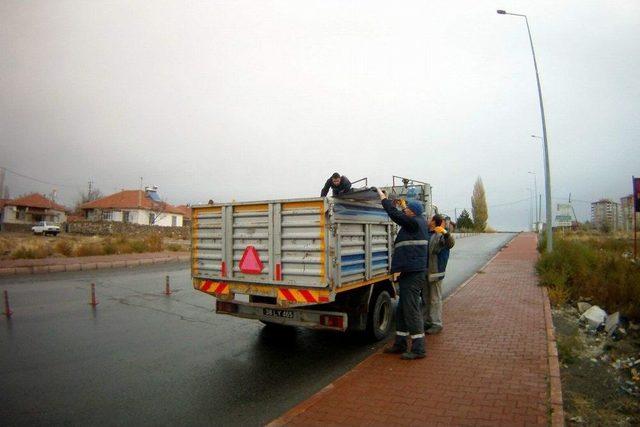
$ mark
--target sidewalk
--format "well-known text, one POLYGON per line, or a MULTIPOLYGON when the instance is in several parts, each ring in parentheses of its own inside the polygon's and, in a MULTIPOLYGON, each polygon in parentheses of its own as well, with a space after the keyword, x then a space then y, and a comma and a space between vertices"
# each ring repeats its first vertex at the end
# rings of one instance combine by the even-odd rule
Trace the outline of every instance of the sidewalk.
POLYGON ((191 258, 189 252, 159 252, 155 253, 146 253, 76 257, 67 258, 63 257, 54 258, 32 259, 6 260, 0 261, 0 277, 9 275, 22 274, 49 273, 70 271, 91 270, 109 268, 118 268, 161 263, 176 261, 187 261, 191 258))
POLYGON ((481 425, 564 425, 557 356, 548 300, 545 290, 537 286, 534 264, 537 258, 535 234, 527 233, 518 236, 479 273, 446 300, 444 312, 445 329, 441 334, 427 337, 427 358, 415 361, 400 360, 398 356, 376 353, 365 360, 348 373, 271 423, 271 425, 481 425))

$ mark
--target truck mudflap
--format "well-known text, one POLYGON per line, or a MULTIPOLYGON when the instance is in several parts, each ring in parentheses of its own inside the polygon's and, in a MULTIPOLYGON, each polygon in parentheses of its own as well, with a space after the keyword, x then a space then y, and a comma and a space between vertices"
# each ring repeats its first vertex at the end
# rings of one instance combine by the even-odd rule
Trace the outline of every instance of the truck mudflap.
POLYGON ((320 329, 340 331, 344 332, 348 326, 348 318, 347 313, 306 309, 290 308, 283 308, 276 306, 264 304, 240 302, 236 300, 228 301, 217 300, 216 303, 216 313, 232 315, 237 317, 260 320, 264 322, 292 326, 296 326, 314 329, 320 329))

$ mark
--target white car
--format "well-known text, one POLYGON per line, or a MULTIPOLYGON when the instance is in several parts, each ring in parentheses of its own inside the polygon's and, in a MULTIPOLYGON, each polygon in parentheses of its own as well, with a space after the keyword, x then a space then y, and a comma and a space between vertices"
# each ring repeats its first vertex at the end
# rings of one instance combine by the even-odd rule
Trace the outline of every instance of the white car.
POLYGON ((51 235, 56 236, 60 231, 60 227, 52 224, 41 221, 31 228, 34 234, 51 235))

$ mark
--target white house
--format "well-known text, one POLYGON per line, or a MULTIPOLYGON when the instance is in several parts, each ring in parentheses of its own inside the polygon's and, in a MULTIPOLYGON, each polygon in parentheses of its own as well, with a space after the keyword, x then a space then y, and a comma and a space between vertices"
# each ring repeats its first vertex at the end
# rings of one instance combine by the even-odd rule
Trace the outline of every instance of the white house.
POLYGON ((150 187, 143 190, 126 190, 80 205, 86 219, 97 221, 102 220, 107 221, 122 222, 143 225, 170 226, 183 226, 183 214, 181 210, 159 199, 156 187, 150 187))
POLYGON ((23 224, 28 225, 43 221, 59 224, 66 222, 66 216, 65 207, 56 203, 37 192, 14 199, 1 201, 0 206, 1 211, 0 218, 0 223, 13 224, 23 224))

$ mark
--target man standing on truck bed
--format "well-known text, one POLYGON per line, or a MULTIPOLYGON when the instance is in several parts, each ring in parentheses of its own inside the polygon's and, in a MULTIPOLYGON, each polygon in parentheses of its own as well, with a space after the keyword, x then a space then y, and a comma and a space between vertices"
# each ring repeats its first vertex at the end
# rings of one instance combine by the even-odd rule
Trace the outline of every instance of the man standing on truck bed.
POLYGON ((391 269, 392 273, 400 272, 399 280, 400 298, 396 315, 396 335, 394 344, 384 349, 384 353, 402 354, 401 358, 408 360, 424 358, 426 354, 423 318, 421 308, 421 296, 422 290, 426 283, 426 273, 428 269, 428 229, 426 221, 422 215, 424 207, 416 200, 409 200, 401 213, 380 189, 377 189, 382 205, 391 219, 401 227, 395 240, 391 269), (411 338, 411 350, 407 349, 407 340, 411 338))
POLYGON ((321 192, 321 197, 326 197, 330 188, 332 189, 332 194, 334 197, 348 192, 351 188, 351 183, 346 176, 341 176, 339 173, 335 172, 326 182, 321 192))

